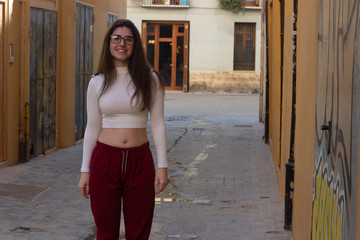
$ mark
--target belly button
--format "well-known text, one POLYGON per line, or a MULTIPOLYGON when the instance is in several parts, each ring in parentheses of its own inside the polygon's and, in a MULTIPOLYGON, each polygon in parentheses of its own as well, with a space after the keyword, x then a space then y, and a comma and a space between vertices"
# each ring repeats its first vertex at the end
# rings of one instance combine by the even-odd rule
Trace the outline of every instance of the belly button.
POLYGON ((124 139, 123 141, 123 145, 124 143, 125 145, 128 143, 127 139, 124 139))

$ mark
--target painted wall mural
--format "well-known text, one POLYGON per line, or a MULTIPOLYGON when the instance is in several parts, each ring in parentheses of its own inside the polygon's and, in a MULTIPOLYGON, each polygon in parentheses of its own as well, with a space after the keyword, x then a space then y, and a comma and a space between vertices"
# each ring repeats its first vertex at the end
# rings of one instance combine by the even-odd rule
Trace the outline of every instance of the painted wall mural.
POLYGON ((360 9, 358 0, 319 0, 319 36, 317 101, 316 110, 316 129, 313 188, 312 230, 311 239, 343 239, 350 240, 355 239, 355 222, 357 165, 359 136, 360 76, 360 9))

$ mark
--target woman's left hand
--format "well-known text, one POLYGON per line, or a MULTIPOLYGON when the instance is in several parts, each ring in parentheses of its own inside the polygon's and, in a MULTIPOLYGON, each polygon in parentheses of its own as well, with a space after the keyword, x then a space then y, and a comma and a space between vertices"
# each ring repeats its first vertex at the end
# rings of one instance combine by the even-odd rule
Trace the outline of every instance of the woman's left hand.
POLYGON ((156 173, 154 186, 156 191, 156 194, 158 194, 163 191, 166 187, 168 182, 167 168, 159 168, 156 173))

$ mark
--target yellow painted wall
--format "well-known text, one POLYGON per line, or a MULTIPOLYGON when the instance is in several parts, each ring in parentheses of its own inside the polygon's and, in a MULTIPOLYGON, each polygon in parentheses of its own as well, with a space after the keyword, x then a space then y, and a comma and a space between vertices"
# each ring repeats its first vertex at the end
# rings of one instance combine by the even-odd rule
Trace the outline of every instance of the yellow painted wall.
POLYGON ((56 143, 57 148, 66 147, 73 145, 75 137, 75 119, 74 115, 75 111, 75 55, 76 33, 76 5, 75 1, 59 1, 58 21, 59 25, 58 26, 59 33, 58 42, 58 67, 57 96, 59 96, 57 100, 57 117, 56 115, 57 123, 57 139, 56 143))
MULTIPOLYGON (((312 198, 313 169, 314 161, 314 137, 315 131, 314 127, 316 94, 317 62, 317 24, 317 3, 310 0, 299 1, 298 15, 297 70, 296 107, 296 120, 294 153, 295 165, 295 191, 293 201, 294 206, 293 217, 293 228, 295 239, 309 239, 311 228, 312 198)), ((285 1, 284 32, 283 75, 282 115, 280 116, 281 89, 281 40, 280 36, 281 28, 281 14, 279 1, 269 1, 269 73, 270 85, 269 92, 270 100, 269 105, 270 119, 270 146, 277 175, 280 191, 284 198, 285 192, 285 180, 286 172, 285 165, 290 156, 291 115, 292 111, 293 65, 293 1, 285 1), (281 128, 281 147, 279 141, 281 128), (282 121, 280 127, 280 117, 282 121)))
POLYGON ((280 37, 280 6, 279 1, 270 1, 269 6, 269 17, 272 21, 269 21, 269 49, 271 49, 269 52, 269 104, 269 141, 273 159, 275 166, 276 171, 279 171, 278 165, 279 167, 280 127, 280 64, 280 48, 281 44, 280 37))
POLYGON ((270 122, 269 127, 269 141, 275 169, 276 169, 281 195, 284 197, 285 193, 285 177, 286 172, 285 165, 289 158, 290 148, 291 112, 292 108, 292 95, 293 47, 292 41, 293 29, 293 5, 292 1, 286 1, 285 8, 284 30, 283 73, 283 80, 282 113, 281 112, 281 36, 281 6, 279 1, 270 1, 268 6, 269 12, 269 34, 268 36, 269 42, 269 118, 270 122), (280 143, 280 129, 281 128, 281 146, 280 143), (282 118, 281 127, 280 125, 280 116, 282 118))
MULTIPOLYGON (((292 230, 296 240, 311 240, 312 220, 325 221, 328 213, 324 213, 321 220, 313 216, 313 193, 316 129, 314 124, 320 125, 323 118, 316 118, 316 112, 317 98, 324 98, 327 89, 331 92, 332 87, 324 88, 318 86, 323 80, 318 73, 321 70, 331 75, 338 65, 340 73, 339 79, 346 78, 348 82, 340 81, 340 85, 334 83, 338 89, 333 90, 342 93, 331 97, 327 96, 329 102, 337 97, 345 103, 344 96, 351 96, 351 86, 349 86, 352 77, 359 77, 352 71, 353 51, 357 50, 356 37, 355 21, 356 17, 346 18, 351 24, 345 21, 339 24, 339 29, 333 29, 333 35, 338 34, 339 48, 336 55, 331 40, 327 43, 327 38, 319 34, 319 9, 319 0, 298 0, 297 33, 296 78, 296 109, 294 155, 295 165, 294 170, 295 174, 293 200, 292 230), (324 68, 317 68, 320 62, 318 58, 319 38, 324 46, 325 53, 329 47, 333 51, 330 56, 330 63, 326 64, 327 56, 323 53, 325 61, 324 68), (349 29, 346 42, 341 42, 343 36, 339 33, 344 31, 341 24, 349 29), (336 58, 336 56, 351 56, 346 58, 336 58), (340 59, 335 63, 333 59, 340 59), (341 73, 344 65, 346 69, 341 73)), ((285 163, 289 160, 291 126, 293 66, 292 56, 293 50, 293 1, 285 1, 284 36, 283 90, 281 124, 279 107, 280 99, 280 58, 281 50, 279 46, 280 40, 280 25, 281 14, 279 1, 268 0, 268 29, 269 47, 268 51, 269 63, 269 97, 270 147, 278 179, 279 187, 282 195, 284 196, 285 179, 285 163), (279 131, 281 126, 281 147, 277 140, 279 131), (280 168, 278 168, 279 148, 280 152, 280 168)), ((357 191, 356 210, 356 226, 360 225, 360 154, 358 154, 357 175, 356 187, 357 191)), ((340 128, 343 121, 348 123, 352 118, 352 109, 344 107, 339 117, 341 121, 337 122, 333 121, 333 128, 340 128)), ((330 21, 324 14, 322 26, 332 26, 337 24, 338 19, 344 19, 353 12, 349 11, 345 13, 339 11, 339 15, 335 16, 330 21)), ((355 1, 349 2, 342 2, 338 5, 334 5, 335 1, 330 2, 338 9, 353 9, 350 7, 359 7, 355 1)), ((329 223, 318 224, 321 233, 327 238, 328 230, 333 229, 329 223)), ((355 226, 355 239, 360 240, 360 228, 355 226)), ((354 219, 350 218, 345 224, 353 229, 354 219)), ((356 133, 347 131, 345 140, 350 139, 349 135, 353 134, 353 140, 356 133)), ((350 152, 350 141, 344 141, 345 148, 350 152)), ((346 102, 351 107, 351 101, 346 102)), ((334 105, 335 111, 339 110, 334 105)), ((336 157, 342 158, 336 153, 336 157)), ((353 210, 352 205, 348 208, 353 210)))
POLYGON ((94 27, 97 31, 97 37, 94 38, 94 56, 93 67, 94 71, 98 70, 97 69, 104 37, 106 33, 107 27, 107 21, 98 21, 98 19, 103 19, 108 18, 108 14, 109 12, 118 14, 118 18, 126 18, 126 0, 109 0, 106 2, 97 0, 95 1, 88 1, 91 2, 95 2, 93 3, 97 11, 95 11, 95 18, 94 27))
MULTIPOLYGON (((19 157, 23 151, 25 139, 25 113, 24 104, 29 101, 29 80, 30 50, 29 52, 30 38, 29 32, 30 26, 30 7, 43 8, 57 11, 58 15, 57 63, 56 110, 56 148, 68 147, 74 145, 75 117, 75 55, 76 33, 76 0, 22 0, 20 6, 20 1, 10 1, 10 5, 6 4, 6 8, 9 12, 6 17, 6 24, 5 29, 12 29, 7 34, 5 41, 5 49, 10 43, 14 44, 15 60, 14 64, 10 64, 6 58, 5 72, 6 94, 5 98, 6 110, 5 117, 6 140, 6 153, 7 165, 13 165, 19 162, 19 157)), ((108 19, 108 13, 117 14, 118 18, 126 18, 126 0, 85 0, 78 2, 90 5, 94 7, 94 38, 93 57, 94 71, 97 69, 103 38, 107 29, 108 19)))
POLYGON ((6 135, 7 149, 6 149, 8 165, 12 165, 16 163, 18 159, 18 155, 19 127, 19 90, 20 86, 19 82, 20 72, 20 59, 21 61, 20 52, 20 6, 19 1, 10 1, 7 6, 9 13, 6 17, 7 17, 7 26, 4 27, 7 29, 15 29, 17 30, 7 31, 7 34, 5 43, 10 44, 14 44, 14 63, 10 65, 9 61, 5 61, 5 67, 7 71, 7 76, 5 76, 6 90, 5 103, 6 101, 6 111, 5 115, 6 119, 6 124, 5 128, 7 131, 6 135))
POLYGON ((317 78, 318 74, 317 70, 318 52, 318 1, 310 0, 302 0, 298 2, 298 11, 297 34, 298 38, 297 47, 297 66, 296 107, 295 147, 294 151, 295 155, 295 183, 293 218, 293 231, 295 239, 300 240, 307 240, 310 238, 312 210, 313 174, 314 170, 315 142, 315 126, 314 121, 315 117, 317 78))
POLYGON ((284 20, 284 40, 283 63, 283 80, 282 113, 281 138, 281 155, 280 168, 278 172, 278 179, 280 191, 283 198, 285 194, 285 185, 286 171, 285 164, 289 161, 290 153, 290 144, 291 126, 292 104, 293 71, 293 39, 292 41, 293 33, 293 1, 285 1, 284 20))
MULTIPOLYGON (((76 1, 60 1, 59 4, 59 18, 58 61, 58 72, 60 81, 58 81, 58 95, 62 99, 57 101, 57 110, 60 114, 57 115, 58 123, 59 140, 57 142, 57 147, 67 147, 74 144, 75 124, 74 112, 75 110, 74 98, 75 90, 75 52, 76 30, 76 1)), ((77 2, 89 5, 94 8, 94 28, 93 51, 93 70, 96 72, 104 38, 107 28, 108 12, 117 13, 118 18, 126 18, 126 0, 117 0, 85 0, 83 1, 77 1, 77 2)))

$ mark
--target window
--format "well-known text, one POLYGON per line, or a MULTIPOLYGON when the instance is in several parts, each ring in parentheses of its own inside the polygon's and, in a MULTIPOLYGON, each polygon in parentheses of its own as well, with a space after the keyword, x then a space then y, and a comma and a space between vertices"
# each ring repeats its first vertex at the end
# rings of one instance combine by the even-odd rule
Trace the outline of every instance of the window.
POLYGON ((152 4, 158 4, 173 5, 180 5, 183 3, 179 0, 152 0, 152 4))
POLYGON ((259 6, 259 0, 245 0, 245 4, 246 8, 248 5, 249 7, 252 6, 259 6))
POLYGON ((142 1, 142 7, 151 8, 165 8, 163 9, 170 8, 189 8, 189 0, 137 0, 140 4, 142 1))
POLYGON ((234 70, 255 70, 255 23, 235 23, 234 44, 234 70))
POLYGON ((115 22, 118 18, 116 14, 108 13, 108 27, 110 27, 111 26, 113 22, 115 22))

